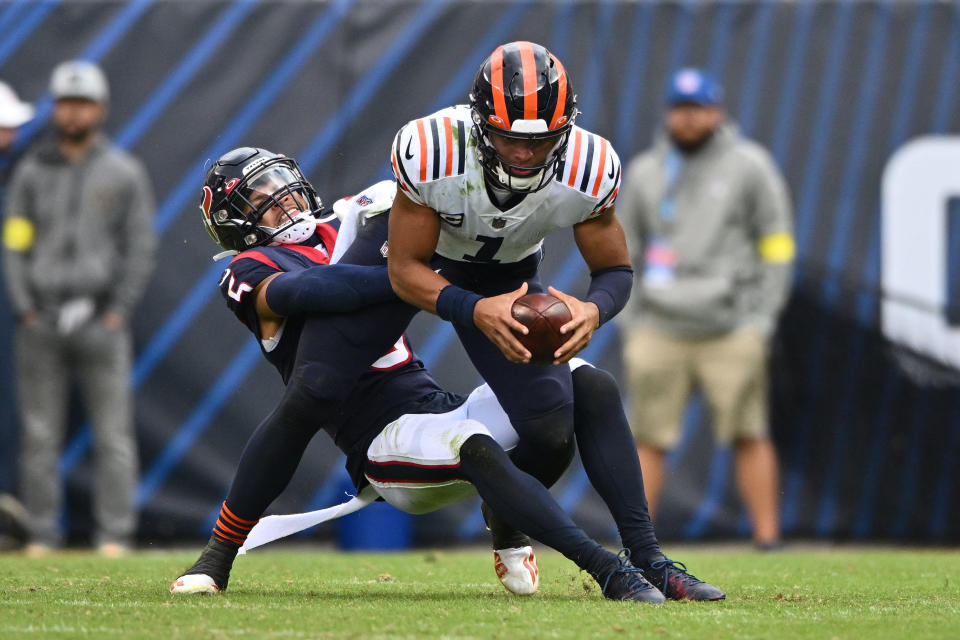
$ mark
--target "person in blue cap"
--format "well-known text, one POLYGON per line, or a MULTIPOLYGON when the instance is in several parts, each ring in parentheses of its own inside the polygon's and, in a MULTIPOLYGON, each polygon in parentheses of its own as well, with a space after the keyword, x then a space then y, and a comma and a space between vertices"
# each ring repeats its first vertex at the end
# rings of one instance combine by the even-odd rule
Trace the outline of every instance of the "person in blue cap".
POLYGON ((737 486, 750 515, 755 545, 766 549, 780 546, 778 507, 778 461, 769 433, 767 399, 767 363, 770 339, 789 292, 794 248, 791 207, 786 183, 766 150, 741 135, 724 111, 722 86, 712 75, 698 68, 683 68, 671 75, 666 92, 665 130, 655 143, 628 164, 618 209, 638 276, 630 303, 621 317, 633 413, 632 426, 638 447, 650 509, 653 514, 663 483, 665 455, 679 443, 681 418, 692 390, 697 386, 706 397, 712 416, 715 444, 734 447, 737 486))

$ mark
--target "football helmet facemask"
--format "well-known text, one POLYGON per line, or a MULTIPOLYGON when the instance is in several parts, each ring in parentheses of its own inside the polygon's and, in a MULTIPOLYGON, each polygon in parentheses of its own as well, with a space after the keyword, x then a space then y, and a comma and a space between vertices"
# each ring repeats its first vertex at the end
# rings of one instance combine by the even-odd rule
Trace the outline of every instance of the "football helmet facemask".
POLYGON ((476 74, 469 98, 472 114, 474 135, 478 144, 478 157, 486 175, 494 181, 493 186, 501 187, 515 193, 530 193, 544 188, 555 175, 559 162, 565 154, 570 132, 577 114, 575 94, 561 62, 543 46, 525 41, 517 41, 500 46, 485 60, 476 74), (499 155, 491 139, 491 133, 508 138, 537 141, 556 140, 544 163, 533 167, 512 165, 499 155))
POLYGON ((203 187, 203 197, 200 207, 205 228, 213 240, 227 252, 241 252, 250 248, 270 244, 295 244, 304 241, 314 233, 323 204, 316 191, 304 176, 298 164, 294 159, 259 148, 241 147, 224 154, 208 170, 203 187), (281 213, 274 227, 261 224, 264 215, 275 207, 281 213))

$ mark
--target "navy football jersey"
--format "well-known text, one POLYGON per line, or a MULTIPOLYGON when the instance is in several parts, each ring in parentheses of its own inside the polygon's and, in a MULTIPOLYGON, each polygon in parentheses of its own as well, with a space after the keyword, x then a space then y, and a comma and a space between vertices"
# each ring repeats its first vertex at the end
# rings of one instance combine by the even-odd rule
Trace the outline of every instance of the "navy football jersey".
MULTIPOLYGON (((319 223, 316 234, 301 244, 258 247, 236 255, 221 277, 219 285, 221 293, 230 309, 250 330, 259 340, 260 332, 259 320, 255 306, 255 297, 252 293, 261 282, 269 276, 279 272, 295 271, 321 264, 329 264, 337 233, 333 225, 319 223)), ((286 319, 278 334, 269 340, 260 340, 261 349, 268 361, 278 369, 285 383, 288 381, 296 353, 297 338, 304 319, 294 316, 286 319)))
MULTIPOLYGON (((299 345, 307 318, 293 315, 286 318, 277 336, 259 342, 265 356, 278 370, 287 384, 297 364, 297 354, 309 353, 307 357, 322 360, 325 370, 341 373, 343 388, 349 388, 337 407, 328 407, 320 426, 347 456, 347 468, 355 484, 363 482, 362 466, 369 443, 389 423, 405 413, 441 413, 457 408, 466 398, 443 391, 411 349, 403 331, 417 309, 397 299, 393 302, 371 305, 355 312, 318 314, 310 318, 310 335, 320 344, 299 345)), ((337 232, 330 225, 318 224, 318 234, 301 244, 260 247, 241 253, 233 259, 221 278, 220 290, 230 309, 259 338, 260 330, 253 291, 266 278, 274 273, 292 271, 329 263, 337 232)), ((341 262, 376 266, 387 263, 382 247, 386 241, 388 215, 383 214, 365 227, 351 245, 341 262)))

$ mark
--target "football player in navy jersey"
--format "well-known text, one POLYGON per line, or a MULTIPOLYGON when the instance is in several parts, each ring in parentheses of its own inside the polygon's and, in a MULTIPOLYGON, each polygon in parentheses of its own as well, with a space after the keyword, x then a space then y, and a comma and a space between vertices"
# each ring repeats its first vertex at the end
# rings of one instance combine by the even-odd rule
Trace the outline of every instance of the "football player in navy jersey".
MULTIPOLYGON (((561 330, 570 337, 555 353, 555 363, 565 363, 588 344, 594 330, 622 309, 630 295, 633 274, 624 234, 614 212, 621 170, 617 154, 606 140, 577 126, 576 95, 561 61, 541 45, 521 40, 500 46, 479 66, 467 104, 451 107, 404 125, 394 139, 391 161, 399 189, 391 212, 389 274, 398 297, 452 322, 472 362, 496 394, 521 438, 512 456, 517 465, 551 487, 573 456, 574 424, 571 374, 568 367, 529 365, 530 355, 515 336, 528 330, 510 315, 513 301, 526 292, 544 290, 538 274, 544 237, 553 230, 569 228, 592 276, 585 301, 552 288, 548 289, 568 305, 573 318, 561 330)), ((526 546, 527 537, 509 528, 484 505, 484 515, 493 535, 493 549, 526 546)))
MULTIPOLYGON (((517 436, 489 388, 482 386, 467 398, 443 391, 413 354, 402 332, 415 309, 393 295, 385 267, 387 219, 394 192, 393 183, 378 183, 356 198, 338 201, 334 208, 346 221, 338 239, 334 222, 317 222, 321 203, 294 160, 261 149, 239 148, 224 155, 208 170, 201 207, 206 230, 227 253, 236 253, 219 284, 228 306, 259 339, 265 356, 280 371, 287 388, 278 406, 259 426, 247 444, 212 535, 198 561, 170 586, 173 593, 217 592, 226 588, 234 557, 263 512, 287 485, 311 437, 322 428, 347 455, 347 468, 355 485, 415 514, 430 511, 477 492, 513 525, 560 551, 596 578, 607 598, 661 603, 665 597, 693 597, 690 587, 709 588, 662 555, 646 513, 639 467, 632 450, 626 419, 593 425, 580 443, 584 461, 596 489, 609 503, 629 554, 661 561, 666 588, 655 588, 625 559, 603 549, 572 522, 538 480, 518 470, 504 451, 516 445, 517 436), (623 501, 621 482, 626 478, 641 488, 623 501)), ((575 378, 577 395, 592 399, 576 407, 584 422, 596 422, 617 391, 609 374, 581 365, 575 378)), ((533 593, 539 577, 531 548, 526 554, 503 557, 498 571, 505 586, 514 593, 533 593)))

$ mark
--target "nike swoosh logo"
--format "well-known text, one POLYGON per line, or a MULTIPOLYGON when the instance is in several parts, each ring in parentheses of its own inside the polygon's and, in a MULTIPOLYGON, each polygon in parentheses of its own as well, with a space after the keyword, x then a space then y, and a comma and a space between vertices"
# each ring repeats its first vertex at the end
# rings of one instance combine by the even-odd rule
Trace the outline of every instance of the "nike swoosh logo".
POLYGON ((610 169, 608 174, 607 175, 608 178, 613 179, 614 175, 614 171, 613 162, 612 156, 611 155, 610 162, 610 169))
POLYGON ((412 153, 410 153, 410 147, 412 140, 412 136, 409 140, 408 138, 408 143, 405 150, 405 159, 409 160, 413 158, 414 157, 412 153))

